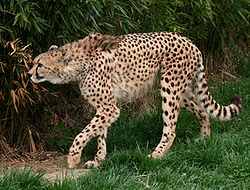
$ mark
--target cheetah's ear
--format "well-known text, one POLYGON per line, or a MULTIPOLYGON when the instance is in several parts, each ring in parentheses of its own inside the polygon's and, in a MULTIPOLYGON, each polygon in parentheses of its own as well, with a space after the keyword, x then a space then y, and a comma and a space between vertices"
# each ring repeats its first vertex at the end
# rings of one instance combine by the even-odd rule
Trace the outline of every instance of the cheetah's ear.
POLYGON ((49 49, 50 50, 58 49, 58 46, 55 45, 51 45, 49 49))

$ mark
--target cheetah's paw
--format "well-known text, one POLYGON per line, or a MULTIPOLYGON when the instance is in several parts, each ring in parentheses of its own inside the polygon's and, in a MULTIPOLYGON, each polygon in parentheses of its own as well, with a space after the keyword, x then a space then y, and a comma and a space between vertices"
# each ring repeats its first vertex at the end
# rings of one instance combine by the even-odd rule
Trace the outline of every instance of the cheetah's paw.
POLYGON ((158 159, 162 157, 163 155, 156 151, 153 151, 152 153, 148 155, 149 158, 154 159, 158 159))
POLYGON ((79 163, 80 161, 80 157, 79 156, 75 157, 77 156, 72 156, 68 155, 68 161, 67 159, 68 164, 68 168, 71 169, 75 168, 79 163))
POLYGON ((100 162, 96 160, 91 160, 87 161, 84 165, 85 168, 89 169, 94 168, 98 168, 100 166, 100 162))

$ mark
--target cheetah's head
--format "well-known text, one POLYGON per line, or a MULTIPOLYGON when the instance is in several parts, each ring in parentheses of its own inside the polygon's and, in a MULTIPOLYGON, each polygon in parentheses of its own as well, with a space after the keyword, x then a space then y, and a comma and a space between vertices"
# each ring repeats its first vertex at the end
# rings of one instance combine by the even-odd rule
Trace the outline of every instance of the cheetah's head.
POLYGON ((67 65, 66 63, 68 59, 67 54, 62 48, 58 48, 57 46, 53 45, 52 45, 47 52, 45 52, 39 55, 33 60, 33 64, 34 64, 30 71, 28 73, 31 79, 34 83, 38 83, 46 81, 48 81, 54 84, 68 82, 66 81, 65 80, 65 72, 64 72, 67 65))
POLYGON ((101 52, 109 52, 110 49, 116 48, 117 44, 116 38, 112 36, 99 34, 100 33, 92 33, 84 39, 71 43, 67 44, 58 48, 58 47, 54 45, 50 47, 48 51, 41 54, 36 57, 33 61, 33 66, 28 73, 29 77, 34 83, 38 83, 46 81, 50 82, 54 84, 66 83, 70 81, 78 81, 77 77, 85 78, 82 76, 87 73, 90 66, 95 64, 91 64, 92 61, 91 56, 94 56, 101 52))

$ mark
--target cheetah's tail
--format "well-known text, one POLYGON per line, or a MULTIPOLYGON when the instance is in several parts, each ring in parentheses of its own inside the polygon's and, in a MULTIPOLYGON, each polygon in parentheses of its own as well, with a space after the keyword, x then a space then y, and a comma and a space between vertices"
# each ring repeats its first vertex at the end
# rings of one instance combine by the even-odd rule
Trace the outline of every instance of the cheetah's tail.
POLYGON ((201 61, 199 65, 198 64, 198 69, 196 74, 195 79, 194 93, 197 95, 199 103, 203 110, 210 114, 213 117, 222 120, 229 120, 239 115, 240 111, 242 107, 242 101, 240 97, 238 96, 234 96, 231 101, 231 102, 232 103, 227 106, 223 106, 216 102, 213 98, 208 89, 207 83, 205 78, 205 74, 203 71, 204 67, 202 63, 202 59, 201 57, 201 61))

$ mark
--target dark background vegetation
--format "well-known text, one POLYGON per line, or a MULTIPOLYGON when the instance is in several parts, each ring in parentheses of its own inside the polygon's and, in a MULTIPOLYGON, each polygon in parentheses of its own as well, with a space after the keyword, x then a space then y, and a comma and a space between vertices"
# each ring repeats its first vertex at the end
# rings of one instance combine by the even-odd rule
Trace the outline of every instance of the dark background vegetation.
POLYGON ((248 0, 159 0, 88 0, 84 1, 74 0, 1 0, 0 5, 0 154, 16 156, 20 155, 22 151, 34 153, 45 148, 66 151, 75 134, 81 130, 82 126, 86 124, 94 110, 86 105, 75 85, 53 85, 46 83, 39 85, 31 83, 28 79, 26 74, 30 67, 32 58, 39 53, 47 50, 49 46, 53 44, 62 45, 66 43, 86 36, 90 32, 95 31, 116 35, 137 32, 168 31, 174 31, 190 38, 203 52, 206 67, 210 74, 219 74, 223 77, 236 78, 249 76, 249 59, 250 29, 249 25, 250 15, 250 5, 248 0))

